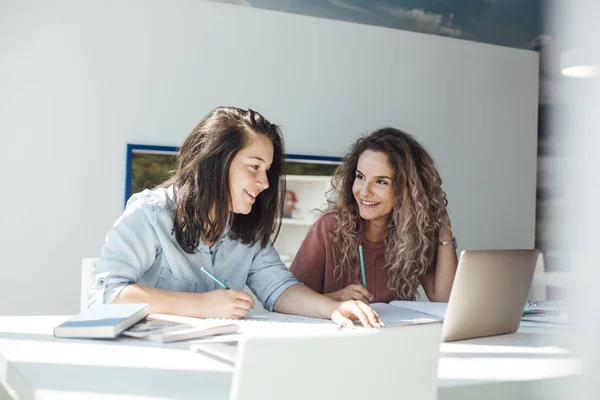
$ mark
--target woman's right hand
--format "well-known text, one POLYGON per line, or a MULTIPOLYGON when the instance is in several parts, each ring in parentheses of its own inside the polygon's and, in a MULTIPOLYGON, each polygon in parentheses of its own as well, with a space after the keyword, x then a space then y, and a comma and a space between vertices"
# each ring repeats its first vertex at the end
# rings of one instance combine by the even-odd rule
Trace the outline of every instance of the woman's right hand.
POLYGON ((343 301, 356 300, 364 302, 365 304, 369 304, 373 299, 374 296, 363 286, 358 284, 352 284, 336 292, 328 293, 325 295, 335 300, 343 302, 343 301))
POLYGON ((254 308, 254 302, 252 296, 246 292, 232 289, 219 289, 213 291, 197 294, 199 301, 191 306, 196 307, 196 312, 200 318, 240 319, 244 318, 248 313, 251 308, 254 308))

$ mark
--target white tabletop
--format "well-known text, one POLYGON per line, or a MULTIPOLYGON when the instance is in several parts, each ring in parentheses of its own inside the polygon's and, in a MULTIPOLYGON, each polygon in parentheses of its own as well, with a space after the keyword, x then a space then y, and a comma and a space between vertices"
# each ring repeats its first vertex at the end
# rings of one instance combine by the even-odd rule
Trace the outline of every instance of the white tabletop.
MULTIPOLYGON (((28 317, 0 317, 0 382, 18 395, 20 400, 120 399, 228 399, 233 371, 232 367, 188 350, 189 341, 164 345, 122 337, 115 341, 58 339, 52 336, 53 327, 66 320, 69 316, 32 316, 28 317)), ((567 331, 522 327, 517 333, 513 334, 442 344, 438 375, 440 399, 484 398, 489 399, 520 398, 538 398, 535 393, 557 394, 557 386, 564 378, 580 373, 580 365, 563 347, 567 331)))

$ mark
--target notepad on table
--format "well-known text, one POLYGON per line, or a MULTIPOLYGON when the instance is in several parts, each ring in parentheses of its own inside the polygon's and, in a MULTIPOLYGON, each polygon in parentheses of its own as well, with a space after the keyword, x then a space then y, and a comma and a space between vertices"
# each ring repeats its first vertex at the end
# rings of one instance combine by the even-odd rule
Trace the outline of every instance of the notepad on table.
MULTIPOLYGON (((225 362, 231 365, 235 363, 238 347, 238 341, 244 337, 256 335, 261 336, 271 336, 302 335, 306 337, 313 335, 328 334, 340 332, 339 326, 331 320, 294 315, 290 315, 274 312, 262 312, 253 314, 241 320, 233 322, 240 325, 240 335, 232 337, 212 338, 204 338, 190 343, 190 349, 225 362)), ((383 303, 374 303, 370 305, 379 315, 386 327, 396 327, 410 325, 441 322, 447 303, 438 303, 431 308, 432 303, 415 302, 393 302, 389 304, 383 303), (438 313, 442 312, 441 317, 434 314, 438 313), (392 305, 392 303, 397 303, 398 306, 392 305), (406 308, 404 303, 408 303, 406 308)), ((353 321, 357 329, 364 329, 359 321, 353 321)))
POLYGON ((96 304, 67 321, 59 325, 54 328, 54 336, 58 338, 80 338, 103 339, 113 339, 120 335, 123 331, 134 325, 147 316, 149 312, 149 304, 96 304))

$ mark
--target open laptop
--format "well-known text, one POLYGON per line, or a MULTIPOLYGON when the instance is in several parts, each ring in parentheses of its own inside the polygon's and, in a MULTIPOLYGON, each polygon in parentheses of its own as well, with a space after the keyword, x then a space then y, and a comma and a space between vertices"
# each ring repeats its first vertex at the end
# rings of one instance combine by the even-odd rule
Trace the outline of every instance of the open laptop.
POLYGON ((519 326, 538 259, 542 256, 538 249, 529 250, 497 250, 465 251, 461 253, 457 271, 444 319, 442 331, 442 341, 446 342, 515 332, 519 326))
MULTIPOLYGON (((368 330, 364 329, 343 330, 306 335, 262 336, 250 336, 241 340, 236 346, 232 342, 229 354, 221 354, 235 364, 230 400, 274 399, 299 400, 323 398, 341 398, 346 400, 396 397, 433 400, 437 398, 437 371, 441 330, 441 323, 428 324, 405 326, 399 329, 368 330)), ((195 350, 204 353, 201 346, 211 346, 210 342, 202 345, 195 345, 195 350)), ((213 343, 206 355, 214 355, 214 346, 219 343, 213 343)))

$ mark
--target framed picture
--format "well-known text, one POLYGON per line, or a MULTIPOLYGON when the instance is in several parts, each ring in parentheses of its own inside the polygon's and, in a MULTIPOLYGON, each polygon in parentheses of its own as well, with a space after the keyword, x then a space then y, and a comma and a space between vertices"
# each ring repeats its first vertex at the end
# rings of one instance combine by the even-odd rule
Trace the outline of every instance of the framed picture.
POLYGON ((160 146, 136 144, 127 144, 126 172, 124 205, 132 195, 146 189, 151 189, 166 180, 174 169, 179 148, 171 146, 160 146))
MULTIPOLYGON (((146 189, 151 189, 167 179, 176 166, 179 148, 174 146, 161 146, 138 144, 128 144, 127 149, 125 195, 125 204, 131 195, 146 189)), ((327 177, 332 175, 342 159, 338 157, 319 156, 295 154, 286 154, 285 159, 284 173, 288 175, 301 176, 316 176, 327 177)))
POLYGON ((333 175, 336 169, 342 163, 342 158, 336 157, 320 156, 293 154, 286 154, 285 158, 284 173, 286 175, 296 175, 319 176, 329 176, 333 175))

